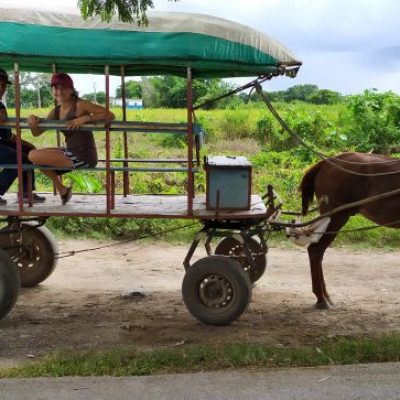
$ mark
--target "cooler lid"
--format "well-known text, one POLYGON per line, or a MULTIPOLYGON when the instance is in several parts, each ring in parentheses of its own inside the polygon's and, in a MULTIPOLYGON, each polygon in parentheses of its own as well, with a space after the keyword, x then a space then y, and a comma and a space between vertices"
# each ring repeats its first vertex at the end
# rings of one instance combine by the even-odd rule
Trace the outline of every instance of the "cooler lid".
POLYGON ((240 156, 207 156, 205 162, 206 166, 212 166, 235 167, 249 167, 252 165, 251 164, 246 157, 240 156))

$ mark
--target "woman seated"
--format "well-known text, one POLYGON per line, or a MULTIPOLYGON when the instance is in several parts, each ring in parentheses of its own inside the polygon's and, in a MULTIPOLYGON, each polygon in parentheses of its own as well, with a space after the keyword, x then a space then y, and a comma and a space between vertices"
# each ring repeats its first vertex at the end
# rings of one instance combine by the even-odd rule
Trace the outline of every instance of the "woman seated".
MULTIPOLYGON (((72 78, 68 74, 62 73, 57 73, 52 76, 51 83, 54 97, 58 105, 48 114, 47 119, 54 120, 62 120, 69 121, 66 126, 69 130, 62 131, 65 137, 66 147, 36 149, 31 151, 28 156, 31 162, 38 165, 74 169, 96 166, 98 161, 97 152, 94 136, 92 131, 78 130, 83 124, 100 121, 106 121, 114 119, 114 114, 106 111, 104 107, 79 98, 74 86, 72 78)), ((60 175, 68 171, 55 169, 41 171, 52 180, 57 190, 61 197, 62 204, 66 204, 70 199, 72 195, 72 188, 64 185, 60 179, 60 175)), ((40 118, 34 115, 30 115, 27 119, 30 128, 34 136, 39 136, 45 131, 39 127, 40 118)))

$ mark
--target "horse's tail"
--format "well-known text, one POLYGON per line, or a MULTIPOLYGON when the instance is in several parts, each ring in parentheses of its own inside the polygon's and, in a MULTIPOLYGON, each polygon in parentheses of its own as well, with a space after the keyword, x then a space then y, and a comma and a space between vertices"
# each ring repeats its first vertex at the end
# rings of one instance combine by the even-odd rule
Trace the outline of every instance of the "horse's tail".
POLYGON ((299 190, 301 191, 302 197, 302 214, 305 215, 307 214, 309 208, 309 204, 313 201, 315 190, 315 178, 321 167, 323 161, 320 161, 308 169, 305 174, 300 184, 299 190))

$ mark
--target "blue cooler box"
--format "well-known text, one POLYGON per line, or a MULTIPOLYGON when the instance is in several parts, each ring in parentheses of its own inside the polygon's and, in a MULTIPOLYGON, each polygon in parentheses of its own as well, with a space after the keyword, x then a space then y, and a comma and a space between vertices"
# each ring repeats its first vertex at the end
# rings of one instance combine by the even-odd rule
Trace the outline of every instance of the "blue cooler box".
POLYGON ((244 157, 209 156, 205 158, 205 166, 207 187, 206 190, 206 209, 209 210, 250 210, 251 182, 251 163, 244 157))

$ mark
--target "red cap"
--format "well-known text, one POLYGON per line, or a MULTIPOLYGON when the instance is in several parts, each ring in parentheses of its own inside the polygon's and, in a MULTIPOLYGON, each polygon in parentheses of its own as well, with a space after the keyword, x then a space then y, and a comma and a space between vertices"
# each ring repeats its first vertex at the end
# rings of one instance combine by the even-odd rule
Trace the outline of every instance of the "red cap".
POLYGON ((68 74, 64 73, 54 73, 51 80, 51 86, 60 85, 61 85, 65 88, 74 88, 73 80, 72 79, 68 74))

